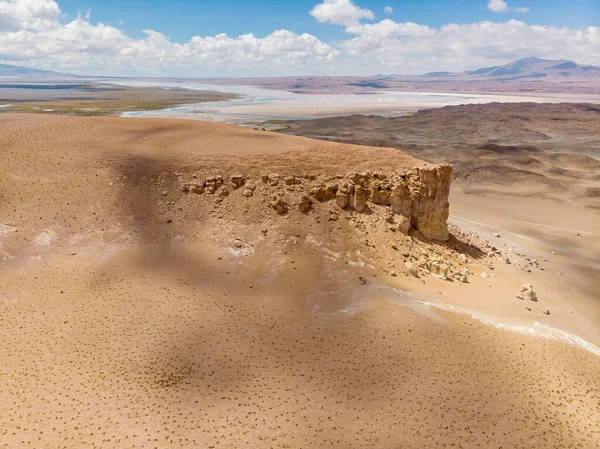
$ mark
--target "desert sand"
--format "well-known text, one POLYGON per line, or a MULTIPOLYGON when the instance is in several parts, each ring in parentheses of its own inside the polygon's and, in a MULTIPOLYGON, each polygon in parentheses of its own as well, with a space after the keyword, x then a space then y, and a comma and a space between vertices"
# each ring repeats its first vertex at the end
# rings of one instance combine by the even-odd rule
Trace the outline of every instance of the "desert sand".
MULTIPOLYGON (((372 172, 393 180, 396 172, 418 169, 419 174, 446 169, 394 149, 327 142, 218 124, 181 120, 104 118, 4 114, 0 116, 0 370, 0 447, 75 448, 265 447, 282 448, 330 447, 423 448, 438 447, 591 448, 600 446, 600 357, 586 349, 549 339, 500 329, 459 313, 450 313, 423 303, 450 304, 451 298, 467 298, 469 308, 485 316, 501 316, 500 310, 524 309, 515 292, 536 273, 502 263, 488 242, 474 234, 451 226, 448 241, 428 240, 412 230, 405 236, 385 205, 369 203, 361 213, 326 198, 328 185, 344 183, 348 173, 372 172), (418 262, 434 269, 440 262, 469 277, 468 283, 427 273, 418 262), (312 192, 309 205, 302 202, 307 188, 312 192)), ((541 314, 540 307, 555 307, 540 284, 540 302, 529 302, 538 322, 568 327, 573 315, 594 323, 584 312, 541 314)), ((534 320, 525 314, 514 321, 526 327, 534 320)))

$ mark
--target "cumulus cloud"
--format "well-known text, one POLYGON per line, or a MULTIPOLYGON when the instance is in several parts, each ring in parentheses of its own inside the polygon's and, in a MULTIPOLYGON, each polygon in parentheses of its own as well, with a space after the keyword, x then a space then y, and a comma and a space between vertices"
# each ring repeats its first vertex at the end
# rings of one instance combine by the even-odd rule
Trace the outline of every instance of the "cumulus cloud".
POLYGON ((389 14, 393 13, 393 8, 391 6, 387 6, 384 8, 384 12, 387 14, 389 14))
POLYGON ((371 10, 361 8, 356 5, 350 0, 324 0, 323 3, 317 4, 309 13, 320 22, 327 23, 331 23, 339 25, 351 26, 359 24, 360 20, 365 19, 374 20, 374 14, 371 10))
POLYGON ((40 30, 47 29, 54 26, 60 15, 60 9, 57 3, 53 0, 0 0, 0 31, 33 30, 40 30))
POLYGON ((0 0, 0 62, 22 64, 34 67, 84 74, 144 76, 249 76, 319 74, 346 74, 367 75, 375 73, 394 73, 411 74, 442 70, 459 71, 500 64, 525 56, 534 56, 551 59, 570 59, 583 63, 600 65, 600 27, 576 29, 529 25, 521 21, 494 22, 486 21, 468 24, 448 24, 437 28, 410 22, 397 22, 388 18, 372 23, 360 21, 374 17, 371 11, 361 9, 348 0, 327 0, 319 5, 334 6, 327 18, 321 14, 321 20, 343 26, 347 33, 347 39, 329 44, 308 33, 299 34, 285 29, 277 30, 265 36, 250 34, 235 36, 220 34, 213 36, 196 36, 185 42, 172 42, 168 36, 154 30, 145 30, 142 38, 131 38, 121 28, 99 23, 91 23, 87 14, 63 24, 60 8, 53 0, 0 0), (335 6, 351 6, 342 14, 334 15, 335 6))
POLYGON ((485 21, 471 24, 447 24, 438 29, 410 23, 398 23, 387 19, 377 23, 346 28, 356 36, 339 44, 347 60, 360 66, 369 67, 370 71, 387 71, 410 74, 441 70, 454 70, 458 71, 505 63, 524 56, 534 56, 555 59, 563 58, 600 65, 600 28, 594 27, 578 30, 548 26, 531 26, 521 21, 513 20, 501 23, 485 21))
POLYGON ((0 58, 5 62, 25 62, 36 67, 90 74, 135 75, 154 74, 158 75, 243 76, 250 74, 287 74, 313 72, 315 68, 334 59, 339 55, 339 51, 309 34, 299 34, 286 30, 277 30, 262 38, 249 34, 233 37, 222 34, 214 36, 196 36, 184 43, 175 43, 162 33, 151 30, 143 30, 146 36, 141 39, 134 39, 126 35, 121 29, 101 23, 91 24, 89 12, 68 23, 59 23, 61 12, 56 2, 45 0, 21 0, 8 2, 0 0, 0 58))
POLYGON ((529 11, 530 7, 523 7, 511 8, 506 1, 502 0, 488 0, 487 6, 489 10, 495 13, 504 13, 512 11, 520 13, 525 13, 529 11))

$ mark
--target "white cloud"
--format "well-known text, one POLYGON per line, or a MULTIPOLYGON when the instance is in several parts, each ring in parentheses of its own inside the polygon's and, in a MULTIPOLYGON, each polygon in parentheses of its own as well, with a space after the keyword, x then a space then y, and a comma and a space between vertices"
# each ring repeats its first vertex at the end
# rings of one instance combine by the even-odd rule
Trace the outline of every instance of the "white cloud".
POLYGON ((520 13, 525 13, 529 11, 530 7, 521 7, 513 8, 509 7, 507 2, 503 0, 488 0, 487 6, 489 10, 495 13, 504 13, 512 11, 520 13))
POLYGON ((487 5, 489 10, 495 13, 504 12, 508 10, 508 5, 506 1, 502 0, 489 0, 488 4, 487 5))
POLYGON ((583 63, 600 65, 600 27, 576 29, 531 25, 515 20, 504 22, 482 22, 467 24, 448 24, 438 28, 409 22, 397 22, 388 18, 374 23, 361 23, 361 19, 368 18, 362 10, 349 2, 343 3, 359 9, 360 13, 332 16, 323 20, 341 22, 349 37, 330 45, 309 34, 300 34, 287 30, 277 30, 265 36, 241 35, 196 36, 183 43, 173 42, 165 34, 152 30, 144 30, 145 36, 140 39, 131 38, 122 29, 100 23, 92 25, 85 15, 67 23, 61 23, 61 12, 56 2, 48 0, 0 1, 0 62, 22 64, 34 67, 84 74, 104 75, 207 76, 253 76, 319 74, 352 74, 395 73, 412 74, 430 71, 460 71, 502 64, 527 55, 551 59, 565 58, 583 63))
POLYGON ((421 25, 410 22, 400 23, 394 21, 390 19, 385 19, 379 22, 371 24, 364 24, 347 27, 346 31, 351 34, 358 35, 363 39, 373 42, 379 39, 403 36, 418 36, 423 37, 435 35, 436 30, 425 25, 421 25))
POLYGON ((387 14, 389 14, 393 13, 393 8, 391 6, 387 6, 384 8, 384 12, 387 14))
POLYGON ((317 4, 309 13, 320 22, 326 22, 341 25, 349 26, 358 25, 361 19, 365 19, 374 20, 374 14, 371 10, 358 7, 350 0, 324 0, 323 3, 317 4))
POLYGON ((309 34, 299 34, 286 30, 277 30, 262 38, 249 34, 233 37, 222 34, 214 36, 196 36, 184 43, 175 43, 162 33, 151 30, 143 30, 146 35, 143 39, 134 39, 126 35, 121 29, 100 23, 93 25, 89 21, 90 12, 68 23, 60 23, 61 12, 56 3, 45 0, 23 0, 8 3, 0 0, 0 58, 7 63, 27 62, 31 66, 84 74, 135 75, 243 76, 247 75, 312 73, 326 65, 339 55, 339 51, 309 34))
POLYGON ((547 26, 531 26, 523 22, 514 20, 501 23, 487 21, 465 25, 449 24, 438 29, 410 23, 398 23, 387 19, 376 23, 347 28, 355 37, 341 43, 342 59, 339 63, 351 64, 354 68, 367 67, 369 73, 388 72, 411 74, 442 70, 459 71, 506 63, 524 56, 534 56, 552 59, 564 58, 591 64, 600 64, 600 27, 591 27, 580 30, 547 26))
POLYGON ((60 9, 57 3, 52 0, 0 0, 0 31, 35 30, 42 30, 53 26, 60 15, 60 9))

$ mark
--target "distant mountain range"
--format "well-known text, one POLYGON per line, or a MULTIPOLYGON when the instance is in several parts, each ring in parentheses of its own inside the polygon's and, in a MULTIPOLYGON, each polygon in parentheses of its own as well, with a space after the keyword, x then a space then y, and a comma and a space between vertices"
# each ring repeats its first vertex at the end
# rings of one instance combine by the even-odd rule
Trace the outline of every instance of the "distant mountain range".
POLYGON ((430 78, 459 78, 467 80, 470 79, 503 79, 514 80, 524 78, 585 78, 600 77, 600 68, 589 65, 581 65, 571 61, 565 60, 550 60, 531 57, 526 57, 504 65, 483 68, 472 71, 452 73, 450 72, 432 72, 420 76, 430 78))
MULTIPOLYGON (((359 88, 377 88, 382 89, 390 87, 387 83, 392 80, 407 80, 428 82, 438 80, 464 82, 473 81, 511 81, 541 80, 545 79, 556 81, 571 79, 600 79, 600 68, 595 66, 578 64, 567 60, 550 60, 531 57, 519 59, 505 65, 483 68, 471 71, 459 72, 432 72, 421 75, 377 75, 369 77, 347 77, 355 79, 347 85, 359 88)), ((39 78, 73 78, 78 76, 71 74, 4 64, 0 64, 0 77, 39 78)), ((297 77, 304 80, 311 79, 316 80, 329 77, 297 77)), ((253 78, 266 80, 267 78, 253 78)), ((214 81, 220 81, 216 77, 214 81)))
POLYGON ((4 64, 0 64, 0 76, 9 77, 39 78, 53 78, 76 77, 73 74, 57 72, 45 70, 41 70, 18 66, 4 64))

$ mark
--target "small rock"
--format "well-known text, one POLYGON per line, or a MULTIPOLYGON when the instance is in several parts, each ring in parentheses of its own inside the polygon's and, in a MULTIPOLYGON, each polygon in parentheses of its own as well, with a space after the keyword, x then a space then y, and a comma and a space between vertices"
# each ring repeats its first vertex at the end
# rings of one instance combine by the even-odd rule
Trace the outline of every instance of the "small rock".
POLYGON ((541 312, 546 315, 550 315, 550 313, 549 309, 542 309, 542 311, 541 312))
POLYGON ((245 181, 245 177, 239 174, 235 174, 230 177, 230 181, 234 188, 238 188, 242 186, 243 185, 245 181))
POLYGON ((409 274, 413 276, 418 278, 419 276, 418 267, 416 267, 413 263, 409 262, 406 262, 405 265, 409 274))
POLYGON ((494 233, 493 236, 497 238, 500 238, 501 237, 499 233, 494 233))
POLYGON ((276 212, 280 215, 281 215, 285 214, 288 210, 288 204, 284 201, 282 199, 278 199, 271 202, 271 207, 276 210, 276 212))
POLYGON ((299 211, 303 213, 307 213, 311 210, 312 203, 311 199, 306 195, 302 196, 298 205, 299 211))
POLYGON ((359 280, 361 285, 365 285, 367 282, 366 278, 365 278, 361 276, 359 276, 359 280))
POLYGON ((411 223, 409 219, 401 215, 400 214, 398 221, 398 230, 404 234, 407 236, 411 227, 411 223))
POLYGON ((520 291, 516 296, 518 298, 524 300, 537 301, 537 295, 532 286, 532 284, 523 284, 520 291))
POLYGON ((458 273, 455 277, 459 282, 464 283, 468 283, 468 278, 466 274, 458 273))

